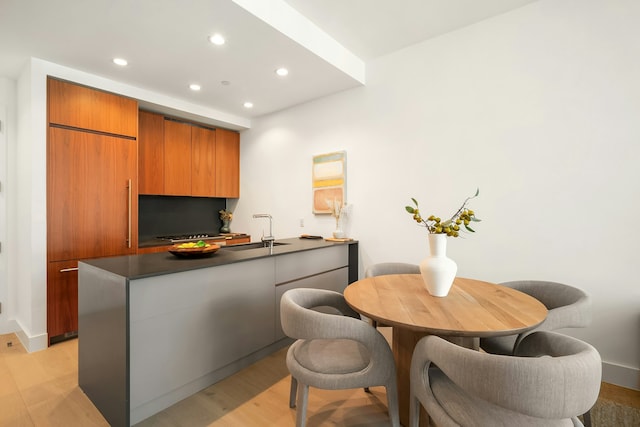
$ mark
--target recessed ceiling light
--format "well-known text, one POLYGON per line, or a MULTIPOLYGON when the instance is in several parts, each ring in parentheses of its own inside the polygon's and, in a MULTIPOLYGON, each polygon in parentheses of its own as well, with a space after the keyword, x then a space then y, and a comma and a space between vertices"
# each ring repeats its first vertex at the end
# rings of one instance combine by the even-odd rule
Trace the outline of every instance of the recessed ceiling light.
POLYGON ((189 88, 194 91, 198 91, 201 90, 201 86, 197 84, 191 84, 190 83, 189 88))
POLYGON ((245 108, 249 108, 247 109, 253 108, 253 103, 251 102, 244 102, 244 104, 243 104, 245 108))
POLYGON ((118 64, 116 65, 124 66, 128 65, 128 61, 122 58, 114 58, 113 61, 113 63, 118 64))
POLYGON ((288 75, 289 72, 288 69, 284 68, 279 68, 275 71, 276 73, 276 74, 283 77, 288 75))
POLYGON ((210 35, 209 40, 210 42, 216 45, 222 45, 226 42, 225 41, 224 37, 219 34, 215 34, 211 36, 210 35))

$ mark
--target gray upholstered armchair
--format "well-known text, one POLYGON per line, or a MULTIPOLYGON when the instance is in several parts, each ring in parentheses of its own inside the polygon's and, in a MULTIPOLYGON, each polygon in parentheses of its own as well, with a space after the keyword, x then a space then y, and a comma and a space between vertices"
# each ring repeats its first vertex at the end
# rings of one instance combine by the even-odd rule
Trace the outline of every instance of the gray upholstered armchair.
POLYGON ((601 378, 601 359, 596 349, 587 343, 571 337, 551 332, 535 332, 525 337, 517 347, 514 356, 488 354, 461 347, 436 336, 427 336, 419 341, 413 354, 411 369, 410 426, 415 427, 419 425, 420 403, 439 427, 461 426, 536 426, 543 427, 566 426, 583 426, 577 416, 587 411, 597 400, 601 378))
POLYGON ((371 277, 384 275, 397 274, 420 274, 419 266, 414 264, 395 262, 388 262, 382 263, 373 264, 365 270, 365 277, 371 277))
POLYGON ((544 304, 548 310, 548 315, 544 322, 535 328, 522 334, 503 337, 484 338, 480 340, 480 347, 488 353, 511 355, 515 347, 526 335, 536 331, 551 331, 564 328, 587 327, 591 320, 591 301, 589 296, 582 290, 564 284, 553 282, 528 280, 526 281, 514 281, 500 284, 515 289, 534 297, 544 304))
POLYGON ((305 426, 309 386, 331 390, 385 386, 387 394, 389 416, 394 427, 399 427, 399 421, 395 364, 391 350, 385 338, 374 328, 367 323, 359 319, 359 315, 347 305, 342 294, 328 290, 301 288, 289 290, 283 294, 281 301, 281 322, 285 334, 297 340, 290 347, 287 354, 286 363, 291 375, 290 407, 296 407, 296 390, 297 394, 296 427, 305 426), (335 315, 325 312, 327 306, 335 309, 335 315), (323 312, 313 310, 314 307, 323 307, 323 312))

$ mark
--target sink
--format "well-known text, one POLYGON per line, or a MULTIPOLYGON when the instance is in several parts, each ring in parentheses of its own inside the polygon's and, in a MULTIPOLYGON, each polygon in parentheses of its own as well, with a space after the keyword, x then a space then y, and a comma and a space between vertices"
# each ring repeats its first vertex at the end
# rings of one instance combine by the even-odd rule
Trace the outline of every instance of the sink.
MULTIPOLYGON (((267 248, 269 247, 268 243, 260 242, 251 243, 232 245, 226 245, 221 247, 221 250, 232 251, 239 251, 252 249, 267 248)), ((289 245, 289 243, 273 242, 273 247, 284 245, 289 245)))

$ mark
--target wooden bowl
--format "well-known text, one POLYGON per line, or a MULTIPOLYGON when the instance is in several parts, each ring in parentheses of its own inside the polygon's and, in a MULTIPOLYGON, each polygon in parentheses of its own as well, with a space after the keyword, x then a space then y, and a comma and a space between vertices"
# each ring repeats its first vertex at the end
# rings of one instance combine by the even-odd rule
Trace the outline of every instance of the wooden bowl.
POLYGON ((176 256, 188 258, 208 256, 211 255, 220 249, 220 246, 215 244, 209 244, 208 246, 188 248, 180 247, 181 245, 176 244, 169 249, 169 252, 176 256))

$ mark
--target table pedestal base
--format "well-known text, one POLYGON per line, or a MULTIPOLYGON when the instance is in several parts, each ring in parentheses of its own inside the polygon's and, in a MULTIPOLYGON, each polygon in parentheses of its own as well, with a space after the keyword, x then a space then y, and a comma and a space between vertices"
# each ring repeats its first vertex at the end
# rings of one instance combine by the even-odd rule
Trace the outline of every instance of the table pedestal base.
MULTIPOLYGON (((410 374, 411 360, 416 344, 420 339, 428 334, 421 332, 412 331, 407 329, 394 327, 392 333, 392 348, 395 358, 397 373, 399 412, 400 421, 403 426, 409 426, 410 383, 410 374)), ((479 348, 479 338, 469 337, 442 337, 449 341, 461 346, 478 350, 479 348)), ((420 419, 420 427, 429 427, 429 417, 422 407, 420 419)))

